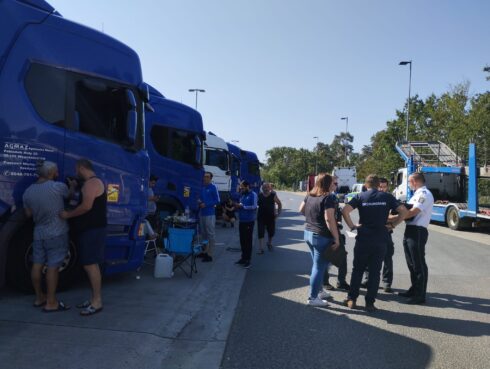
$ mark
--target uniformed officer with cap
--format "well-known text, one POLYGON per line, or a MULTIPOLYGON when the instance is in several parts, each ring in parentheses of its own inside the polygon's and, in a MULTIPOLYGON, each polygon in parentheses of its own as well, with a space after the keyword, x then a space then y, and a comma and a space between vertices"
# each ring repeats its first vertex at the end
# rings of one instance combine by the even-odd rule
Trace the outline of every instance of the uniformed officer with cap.
POLYGON ((384 258, 389 240, 389 230, 404 220, 407 213, 406 208, 402 205, 389 193, 378 191, 379 179, 376 175, 369 175, 364 182, 368 190, 357 195, 345 206, 342 213, 346 223, 351 230, 357 229, 356 243, 354 249, 354 260, 350 288, 345 304, 351 309, 356 308, 356 301, 359 295, 359 290, 364 270, 368 268, 370 276, 365 297, 366 303, 366 311, 371 312, 377 311, 374 304, 380 281, 380 273, 382 262, 384 258), (349 214, 357 208, 359 212, 359 224, 355 226, 349 214), (392 223, 387 224, 388 217, 391 210, 397 211, 399 215, 392 223))
POLYGON ((428 279, 428 268, 425 259, 425 246, 428 239, 428 226, 430 222, 434 199, 430 191, 426 188, 424 175, 420 173, 415 173, 409 176, 409 185, 411 189, 416 191, 407 204, 412 204, 412 208, 408 211, 407 220, 403 243, 407 265, 410 272, 411 286, 407 291, 398 293, 401 296, 408 297, 407 303, 412 304, 421 304, 425 303, 426 291, 428 279))

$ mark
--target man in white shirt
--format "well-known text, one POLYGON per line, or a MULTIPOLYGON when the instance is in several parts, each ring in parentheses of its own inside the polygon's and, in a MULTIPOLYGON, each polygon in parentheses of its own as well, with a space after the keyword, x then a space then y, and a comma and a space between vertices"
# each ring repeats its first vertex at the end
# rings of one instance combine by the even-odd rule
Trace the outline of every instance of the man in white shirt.
POLYGON ((403 243, 406 260, 410 272, 411 286, 407 291, 398 293, 401 296, 408 297, 407 303, 412 304, 421 304, 425 303, 427 283, 428 279, 428 268, 425 259, 425 247, 428 237, 428 227, 430 222, 434 199, 432 194, 425 186, 425 178, 423 174, 419 173, 414 173, 409 178, 409 187, 416 192, 407 203, 413 205, 406 217, 407 220, 403 243))

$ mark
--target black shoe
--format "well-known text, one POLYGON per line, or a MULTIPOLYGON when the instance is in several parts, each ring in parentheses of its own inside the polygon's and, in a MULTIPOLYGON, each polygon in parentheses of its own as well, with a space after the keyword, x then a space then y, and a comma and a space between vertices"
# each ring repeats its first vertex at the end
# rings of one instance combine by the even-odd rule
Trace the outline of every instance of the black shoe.
POLYGON ((349 291, 350 287, 350 285, 344 281, 345 282, 337 282, 336 288, 341 290, 348 291, 349 291))
POLYGON ((232 228, 234 228, 234 222, 232 222, 231 225, 232 228))
POLYGON ((399 292, 398 295, 402 297, 412 297, 414 294, 412 290, 408 290, 404 292, 399 292))
POLYGON ((244 269, 249 269, 251 267, 251 263, 247 261, 242 264, 242 265, 244 269))
POLYGON ((334 286, 330 284, 327 282, 328 283, 324 284, 326 290, 335 290, 334 286))
POLYGON ((204 257, 203 255, 202 262, 212 262, 213 260, 213 258, 209 255, 206 254, 204 257))
POLYGON ((196 258, 201 258, 205 257, 206 253, 201 253, 197 255, 196 258))
POLYGON ((384 286, 383 290, 385 291, 383 292, 389 293, 393 293, 393 291, 391 287, 392 286, 386 285, 388 286, 384 286))
POLYGON ((366 303, 365 310, 369 313, 373 313, 377 311, 378 310, 374 305, 373 303, 366 303))
POLYGON ((228 227, 227 226, 226 223, 223 223, 222 226, 224 228, 228 227))
POLYGON ((360 284, 360 288, 367 289, 367 285, 368 283, 367 282, 363 282, 360 284))
POLYGON ((241 265, 245 264, 245 260, 241 259, 235 262, 236 265, 241 265))
POLYGON ((405 302, 408 304, 414 305, 418 305, 425 304, 426 301, 425 298, 419 297, 411 297, 405 302))

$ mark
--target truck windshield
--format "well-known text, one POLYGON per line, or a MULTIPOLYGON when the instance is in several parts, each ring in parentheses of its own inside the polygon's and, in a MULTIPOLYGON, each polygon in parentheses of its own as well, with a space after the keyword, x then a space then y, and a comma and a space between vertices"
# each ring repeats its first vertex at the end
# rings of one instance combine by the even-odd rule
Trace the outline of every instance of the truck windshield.
POLYGON ((218 167, 219 168, 224 171, 228 171, 228 154, 226 151, 207 148, 206 151, 205 165, 218 167))
POLYGON ((250 175, 255 176, 260 176, 260 167, 258 163, 248 163, 248 168, 247 168, 250 175))

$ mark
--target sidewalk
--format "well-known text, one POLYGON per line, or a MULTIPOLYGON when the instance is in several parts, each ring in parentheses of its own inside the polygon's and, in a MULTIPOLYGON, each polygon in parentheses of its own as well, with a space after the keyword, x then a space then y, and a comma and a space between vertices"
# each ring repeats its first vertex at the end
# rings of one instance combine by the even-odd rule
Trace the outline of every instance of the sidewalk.
POLYGON ((104 311, 91 317, 81 317, 73 306, 87 298, 88 286, 85 282, 58 296, 72 307, 71 311, 47 314, 32 307, 33 296, 24 295, 11 291, 1 291, 0 304, 0 360, 6 368, 66 369, 97 368, 139 369, 146 368, 218 368, 222 358, 226 341, 246 271, 234 265, 239 253, 224 250, 229 246, 238 247, 238 229, 217 227, 217 243, 213 263, 203 263, 198 259, 198 272, 191 280, 178 270, 172 279, 153 279, 153 266, 145 265, 139 273, 128 273, 105 278, 103 287, 104 311))

